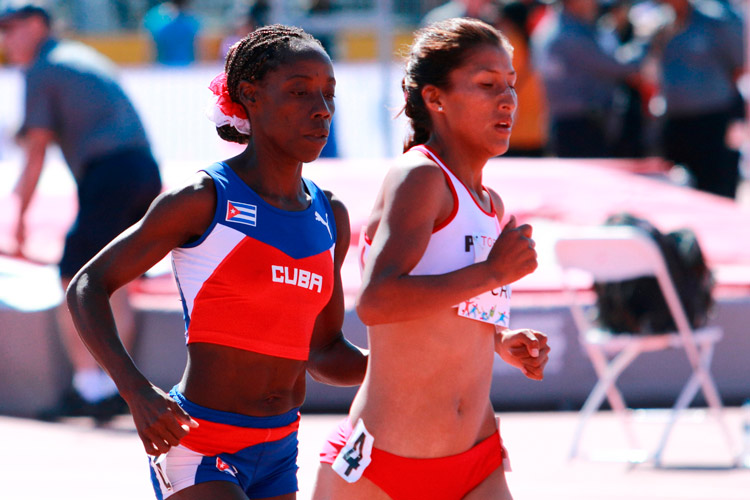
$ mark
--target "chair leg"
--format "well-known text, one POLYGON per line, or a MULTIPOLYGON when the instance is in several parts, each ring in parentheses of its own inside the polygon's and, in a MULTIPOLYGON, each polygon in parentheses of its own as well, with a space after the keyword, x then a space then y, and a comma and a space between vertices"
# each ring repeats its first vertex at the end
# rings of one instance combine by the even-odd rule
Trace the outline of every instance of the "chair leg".
POLYGON ((630 412, 625 403, 622 394, 615 384, 613 383, 607 393, 607 398, 615 414, 620 418, 628 445, 631 449, 636 449, 640 447, 636 434, 633 428, 633 424, 630 412))
POLYGON ((672 430, 681 413, 690 403, 694 398, 700 386, 700 381, 698 375, 694 372, 682 390, 670 413, 670 418, 661 435, 659 442, 652 455, 653 462, 659 468, 662 463, 662 454, 672 430))
POLYGON ((731 432, 724 416, 723 405, 720 394, 710 373, 710 368, 713 352, 714 344, 708 342, 701 351, 701 368, 699 371, 699 376, 704 395, 714 417, 715 417, 724 437, 729 450, 738 457, 740 452, 736 448, 736 443, 731 432))
POLYGON ((709 373, 710 365, 713 353, 713 344, 704 344, 701 349, 699 366, 694 368, 693 373, 681 392, 673 408, 668 422, 652 455, 652 459, 657 467, 662 466, 662 455, 672 430, 681 413, 689 406, 700 388, 702 389, 710 410, 716 418, 731 452, 735 453, 734 441, 724 418, 723 407, 719 393, 709 373))
MULTIPOLYGON (((614 380, 607 389, 606 393, 607 399, 615 414, 619 416, 623 425, 626 438, 630 447, 634 449, 638 448, 639 446, 632 424, 632 420, 627 410, 627 406, 622 395, 614 380)), ((591 359, 598 377, 601 378, 607 372, 608 362, 607 358, 602 352, 595 348, 589 348, 589 356, 591 359)))
MULTIPOLYGON (((584 428, 590 418, 597 410, 621 373, 641 352, 638 346, 635 345, 627 347, 621 352, 604 368, 599 367, 596 371, 600 378, 587 398, 580 412, 580 417, 577 425, 569 454, 570 459, 578 456, 580 442, 584 428)), ((596 353, 592 359, 600 357, 600 353, 596 353)), ((594 362, 595 368, 599 361, 594 362)))

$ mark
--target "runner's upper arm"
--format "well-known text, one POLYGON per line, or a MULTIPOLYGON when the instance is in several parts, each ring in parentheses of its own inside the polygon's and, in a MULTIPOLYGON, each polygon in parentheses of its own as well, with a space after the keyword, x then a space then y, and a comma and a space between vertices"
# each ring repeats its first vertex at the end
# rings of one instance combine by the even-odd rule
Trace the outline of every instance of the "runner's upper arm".
POLYGON ((144 273, 175 248, 199 237, 207 230, 214 216, 216 203, 216 194, 213 182, 207 174, 200 173, 192 182, 161 194, 154 201, 144 217, 113 240, 82 269, 90 279, 98 279, 110 293, 144 273))
POLYGON ((434 227, 449 215, 453 208, 453 200, 442 170, 432 163, 424 162, 415 165, 399 166, 392 168, 384 180, 382 216, 373 239, 363 278, 365 282, 376 281, 383 278, 395 278, 409 273, 420 260, 430 240, 434 227))
POLYGON ((315 350, 327 345, 336 340, 341 334, 345 314, 343 285, 341 275, 341 268, 349 248, 350 240, 350 232, 348 211, 342 202, 329 192, 325 192, 330 202, 334 217, 337 238, 334 253, 334 280, 332 294, 330 300, 317 317, 311 341, 311 348, 315 350))
POLYGON ((342 265, 348 251, 351 241, 351 233, 349 213, 343 202, 330 191, 325 191, 326 196, 328 197, 335 220, 337 236, 335 252, 334 258, 338 268, 342 265))

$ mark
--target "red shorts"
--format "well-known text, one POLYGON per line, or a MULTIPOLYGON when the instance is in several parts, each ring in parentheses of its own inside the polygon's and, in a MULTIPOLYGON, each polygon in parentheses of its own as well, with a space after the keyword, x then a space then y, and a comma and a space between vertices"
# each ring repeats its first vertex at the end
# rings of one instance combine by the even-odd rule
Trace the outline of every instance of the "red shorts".
MULTIPOLYGON (((503 446, 499 430, 464 453, 445 457, 420 459, 403 457, 372 447, 368 463, 361 474, 376 485, 394 500, 459 500, 476 487, 496 469, 504 465, 506 470, 510 470, 507 453, 503 446)), ((350 421, 347 417, 331 434, 321 453, 321 463, 333 464, 337 457, 348 441, 353 431, 350 421)))

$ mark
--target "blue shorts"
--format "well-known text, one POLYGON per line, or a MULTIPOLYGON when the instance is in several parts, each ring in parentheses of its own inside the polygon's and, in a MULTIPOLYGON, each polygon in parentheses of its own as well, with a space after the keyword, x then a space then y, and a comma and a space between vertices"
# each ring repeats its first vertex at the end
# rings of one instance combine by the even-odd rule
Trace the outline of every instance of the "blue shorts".
POLYGON ((138 221, 146 212, 154 198, 159 195, 162 187, 158 166, 150 152, 146 150, 134 150, 117 152, 90 162, 78 182, 78 214, 66 237, 63 255, 59 265, 61 278, 71 279, 78 270, 107 244, 123 231, 138 221))
POLYGON ((151 477, 157 499, 162 500, 183 489, 196 484, 213 481, 227 481, 238 485, 249 498, 269 498, 298 491, 297 468, 299 408, 294 409, 281 415, 269 417, 255 417, 218 411, 200 406, 187 400, 174 388, 169 394, 200 426, 192 430, 181 442, 179 446, 171 448, 161 459, 159 465, 151 463, 151 477))

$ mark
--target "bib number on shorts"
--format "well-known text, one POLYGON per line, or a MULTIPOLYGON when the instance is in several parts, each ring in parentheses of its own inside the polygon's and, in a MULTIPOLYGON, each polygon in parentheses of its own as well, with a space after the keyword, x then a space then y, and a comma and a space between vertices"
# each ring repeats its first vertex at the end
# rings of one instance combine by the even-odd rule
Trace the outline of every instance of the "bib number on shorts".
POLYGON ((360 417, 348 440, 337 456, 332 465, 334 471, 347 482, 352 483, 360 479, 364 471, 371 462, 371 456, 374 438, 366 429, 360 417))

